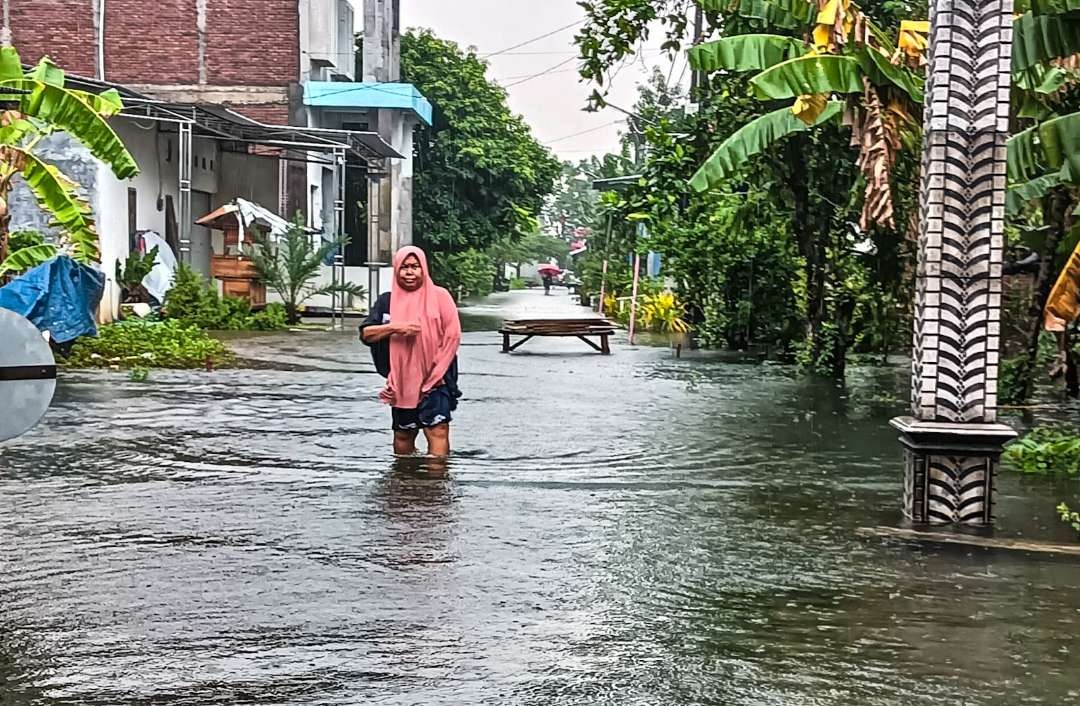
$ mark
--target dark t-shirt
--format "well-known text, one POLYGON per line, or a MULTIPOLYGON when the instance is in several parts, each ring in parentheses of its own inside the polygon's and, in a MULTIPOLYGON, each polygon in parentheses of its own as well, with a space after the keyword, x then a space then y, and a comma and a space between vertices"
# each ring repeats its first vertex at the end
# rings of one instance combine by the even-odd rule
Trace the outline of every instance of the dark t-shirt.
MULTIPOLYGON (((385 378, 389 376, 391 367, 390 360, 390 338, 385 338, 372 344, 363 340, 363 331, 368 326, 385 324, 390 323, 390 309, 391 294, 387 292, 380 295, 359 328, 361 341, 370 348, 373 362, 378 373, 385 378)), ((444 377, 444 382, 455 397, 461 396, 457 385, 458 379, 458 363, 456 355, 444 377)))

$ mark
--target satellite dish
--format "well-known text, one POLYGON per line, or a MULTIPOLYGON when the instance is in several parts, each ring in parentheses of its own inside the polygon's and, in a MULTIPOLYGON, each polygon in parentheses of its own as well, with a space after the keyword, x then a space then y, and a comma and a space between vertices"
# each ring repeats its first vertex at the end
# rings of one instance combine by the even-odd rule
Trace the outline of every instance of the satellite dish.
POLYGON ((0 366, 0 442, 18 437, 33 428, 42 418, 50 405, 55 391, 57 369, 50 347, 37 327, 24 318, 7 309, 0 309, 0 366))

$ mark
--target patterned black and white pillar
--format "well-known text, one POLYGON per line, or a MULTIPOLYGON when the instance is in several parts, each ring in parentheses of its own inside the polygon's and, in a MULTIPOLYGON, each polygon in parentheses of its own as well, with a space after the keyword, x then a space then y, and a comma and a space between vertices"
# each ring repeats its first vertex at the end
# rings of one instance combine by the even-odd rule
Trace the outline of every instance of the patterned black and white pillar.
POLYGON ((921 205, 922 215, 916 290, 911 415, 893 420, 905 449, 904 515, 913 524, 991 525, 994 477, 1003 445, 1015 435, 1010 428, 997 422, 997 390, 999 363, 1005 201, 1013 0, 931 0, 931 28, 925 111, 921 205))

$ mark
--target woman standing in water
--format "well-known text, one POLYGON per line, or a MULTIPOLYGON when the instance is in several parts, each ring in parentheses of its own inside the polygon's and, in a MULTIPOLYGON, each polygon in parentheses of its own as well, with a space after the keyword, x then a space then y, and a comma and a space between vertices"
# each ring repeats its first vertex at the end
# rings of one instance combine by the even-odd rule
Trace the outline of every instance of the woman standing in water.
POLYGON ((380 295, 360 329, 361 340, 371 348, 376 370, 387 379, 379 398, 392 408, 395 453, 402 456, 416 453, 416 437, 422 429, 427 441, 429 455, 439 457, 449 456, 451 415, 461 394, 457 385, 457 354, 461 338, 461 327, 456 306, 450 293, 432 282, 425 253, 419 247, 407 246, 396 252, 393 262, 394 275, 391 292, 380 295))

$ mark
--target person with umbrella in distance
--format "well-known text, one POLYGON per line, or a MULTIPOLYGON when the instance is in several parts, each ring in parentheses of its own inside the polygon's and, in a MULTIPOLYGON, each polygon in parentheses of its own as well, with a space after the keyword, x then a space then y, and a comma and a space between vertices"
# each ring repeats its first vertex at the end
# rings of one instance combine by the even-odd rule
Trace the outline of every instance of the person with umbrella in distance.
POLYGON ((538 266, 538 272, 542 279, 545 295, 549 295, 555 277, 561 273, 561 269, 556 265, 546 263, 538 266))

